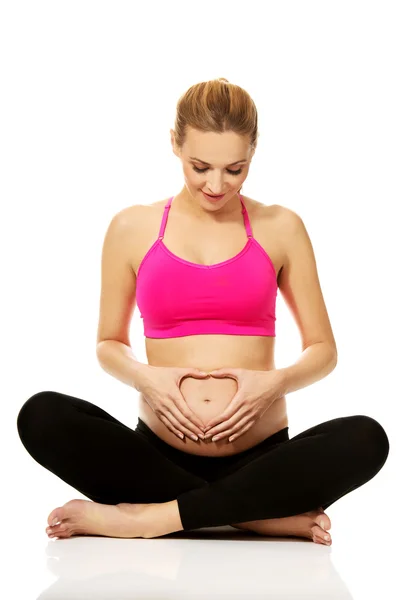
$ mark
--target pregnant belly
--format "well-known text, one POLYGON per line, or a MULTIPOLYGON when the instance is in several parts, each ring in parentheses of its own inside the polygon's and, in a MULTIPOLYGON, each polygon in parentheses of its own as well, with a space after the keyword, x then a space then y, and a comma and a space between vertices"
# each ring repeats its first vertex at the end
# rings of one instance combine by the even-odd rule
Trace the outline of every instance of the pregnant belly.
MULTIPOLYGON (((139 416, 157 436, 170 445, 179 450, 192 454, 208 456, 226 456, 236 454, 254 446, 288 425, 286 406, 286 400, 284 396, 278 399, 250 429, 232 442, 228 442, 228 437, 215 442, 208 440, 200 440, 196 442, 186 437, 182 441, 160 421, 145 399, 143 395, 139 393, 139 416)), ((202 380, 188 377, 181 381, 180 390, 188 406, 205 425, 211 419, 223 413, 237 392, 237 381, 231 378, 216 379, 212 378, 202 380)))

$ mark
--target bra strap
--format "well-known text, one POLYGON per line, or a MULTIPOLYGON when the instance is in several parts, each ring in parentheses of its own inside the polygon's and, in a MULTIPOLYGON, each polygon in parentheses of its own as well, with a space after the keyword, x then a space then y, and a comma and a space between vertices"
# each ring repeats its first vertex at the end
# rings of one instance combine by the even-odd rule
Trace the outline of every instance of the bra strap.
POLYGON ((240 200, 242 205, 242 212, 244 216, 244 222, 246 230, 247 235, 249 238, 254 236, 253 235, 253 234, 249 218, 248 213, 246 208, 241 194, 239 193, 240 200))
MULTIPOLYGON (((242 212, 246 231, 248 238, 253 237, 253 234, 249 218, 248 213, 246 208, 241 193, 239 196, 242 206, 242 212)), ((164 212, 160 228, 159 235, 158 239, 163 239, 164 235, 170 207, 174 196, 172 196, 167 203, 164 208, 164 212)))
POLYGON ((172 196, 167 203, 164 208, 163 218, 162 219, 158 239, 162 239, 164 236, 167 221, 169 213, 169 210, 171 206, 172 201, 174 197, 175 196, 172 196))

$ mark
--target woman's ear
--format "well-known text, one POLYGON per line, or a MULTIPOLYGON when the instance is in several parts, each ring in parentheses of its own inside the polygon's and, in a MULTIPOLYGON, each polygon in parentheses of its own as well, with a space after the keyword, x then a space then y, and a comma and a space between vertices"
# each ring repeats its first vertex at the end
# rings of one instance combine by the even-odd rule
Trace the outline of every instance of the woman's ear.
POLYGON ((177 150, 175 142, 175 133, 171 128, 170 133, 171 139, 171 143, 172 149, 174 154, 179 158, 180 156, 177 150))

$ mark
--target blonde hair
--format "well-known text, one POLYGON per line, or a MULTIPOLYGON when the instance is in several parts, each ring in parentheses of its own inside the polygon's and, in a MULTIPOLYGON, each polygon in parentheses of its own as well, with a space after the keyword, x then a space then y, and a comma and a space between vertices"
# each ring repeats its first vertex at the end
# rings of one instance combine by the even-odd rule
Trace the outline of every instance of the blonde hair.
POLYGON ((178 148, 182 148, 186 138, 187 128, 191 127, 202 132, 211 132, 222 133, 226 131, 232 131, 240 135, 248 136, 252 149, 256 148, 258 136, 258 118, 256 106, 249 94, 243 88, 231 83, 225 77, 198 83, 190 87, 179 99, 177 103, 175 123, 175 141, 178 148))

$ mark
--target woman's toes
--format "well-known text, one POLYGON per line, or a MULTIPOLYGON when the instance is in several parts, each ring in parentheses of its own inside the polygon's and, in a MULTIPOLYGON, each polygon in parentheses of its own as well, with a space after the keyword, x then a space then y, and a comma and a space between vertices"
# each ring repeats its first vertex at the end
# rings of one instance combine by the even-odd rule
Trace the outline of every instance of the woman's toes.
POLYGON ((314 538, 316 538, 322 541, 322 542, 326 544, 330 544, 331 542, 331 537, 329 533, 328 533, 323 529, 317 525, 313 525, 311 529, 314 538))
POLYGON ((319 527, 321 527, 323 530, 328 531, 331 527, 331 523, 329 518, 327 514, 325 513, 321 513, 323 514, 316 516, 315 521, 319 527))
POLYGON ((55 509, 49 514, 47 522, 49 526, 53 526, 62 521, 65 516, 65 511, 63 507, 59 507, 55 509))
POLYGON ((47 530, 46 529, 47 535, 51 538, 64 538, 69 537, 73 534, 71 530, 68 526, 64 525, 65 526, 56 526, 53 531, 47 532, 47 530))
POLYGON ((47 527, 46 529, 46 533, 49 535, 58 535, 59 533, 63 533, 67 530, 67 526, 65 524, 61 523, 60 524, 53 526, 47 527))

